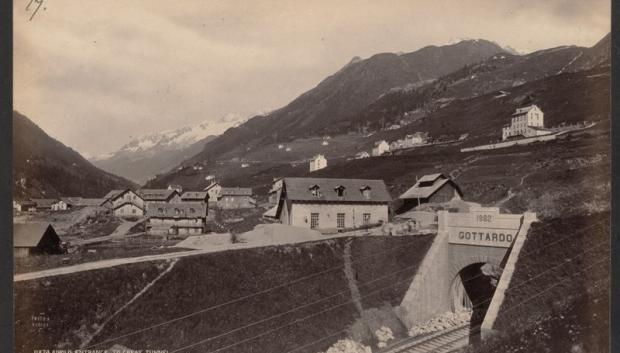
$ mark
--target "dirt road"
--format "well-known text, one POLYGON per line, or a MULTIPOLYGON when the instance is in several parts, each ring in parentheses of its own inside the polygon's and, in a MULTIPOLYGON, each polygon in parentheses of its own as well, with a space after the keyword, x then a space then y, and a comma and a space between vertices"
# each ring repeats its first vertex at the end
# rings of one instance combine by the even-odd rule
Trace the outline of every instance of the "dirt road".
MULTIPOLYGON (((115 239, 116 238, 124 238, 131 228, 143 220, 144 219, 139 219, 136 221, 128 221, 124 220, 112 233, 106 236, 96 237, 97 238, 81 239, 72 241, 73 244, 78 245, 82 245, 101 242, 115 239)), ((130 236, 137 236, 143 233, 137 233, 130 236)))

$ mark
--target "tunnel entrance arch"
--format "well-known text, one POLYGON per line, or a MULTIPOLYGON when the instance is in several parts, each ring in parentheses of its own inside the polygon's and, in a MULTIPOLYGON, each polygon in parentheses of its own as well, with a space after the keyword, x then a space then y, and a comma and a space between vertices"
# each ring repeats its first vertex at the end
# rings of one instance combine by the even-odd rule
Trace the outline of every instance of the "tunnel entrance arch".
POLYGON ((537 218, 534 213, 514 214, 501 214, 498 208, 472 208, 467 213, 438 211, 438 228, 437 235, 432 244, 399 307, 399 317, 408 328, 442 315, 447 311, 455 311, 461 309, 471 309, 473 313, 470 323, 472 330, 469 342, 478 340, 481 325, 483 331, 488 331, 495 319, 497 309, 503 299, 503 293, 514 269, 514 261, 519 252, 530 225, 537 218), (513 251, 514 244, 519 244, 517 252, 513 251), (501 270, 509 264, 508 271, 501 270))

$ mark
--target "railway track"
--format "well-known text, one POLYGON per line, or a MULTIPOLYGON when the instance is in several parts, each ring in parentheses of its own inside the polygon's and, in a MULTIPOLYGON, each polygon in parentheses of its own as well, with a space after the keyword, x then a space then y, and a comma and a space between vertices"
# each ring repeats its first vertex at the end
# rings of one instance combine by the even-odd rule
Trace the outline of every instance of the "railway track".
POLYGON ((467 345, 469 341, 470 329, 469 324, 466 324, 421 337, 415 337, 399 342, 382 352, 383 353, 448 353, 463 347, 467 345))

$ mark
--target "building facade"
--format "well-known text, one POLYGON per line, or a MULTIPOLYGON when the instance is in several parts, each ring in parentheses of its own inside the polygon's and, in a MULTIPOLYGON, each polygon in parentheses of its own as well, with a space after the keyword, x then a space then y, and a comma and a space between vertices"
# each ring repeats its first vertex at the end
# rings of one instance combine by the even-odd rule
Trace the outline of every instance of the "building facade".
POLYGON ((372 156, 380 156, 390 151, 390 147, 388 143, 384 140, 376 142, 374 147, 372 150, 372 156))
POLYGON ((326 167, 327 167, 327 161, 323 154, 318 154, 310 161, 309 170, 311 172, 322 169, 326 167))
POLYGON ((502 129, 502 140, 505 140, 511 137, 519 136, 526 137, 531 137, 551 134, 551 132, 544 127, 544 114, 540 108, 536 105, 531 105, 526 107, 516 109, 516 110, 511 117, 511 123, 506 125, 502 129))
POLYGON ((128 217, 138 217, 143 216, 146 204, 144 199, 137 193, 129 189, 123 190, 113 190, 104 197, 105 200, 102 205, 111 210, 114 216, 123 218, 128 217))
POLYGON ((323 232, 336 232, 372 226, 388 222, 390 197, 384 182, 380 180, 350 179, 316 178, 284 178, 276 213, 276 217, 282 224, 319 230, 323 232))
POLYGON ((222 187, 220 191, 220 196, 217 202, 218 208, 223 209, 233 209, 252 208, 256 206, 256 201, 253 197, 253 192, 251 188, 233 187, 222 187))
POLYGON ((146 229, 147 234, 170 237, 202 234, 206 232, 206 219, 208 211, 207 205, 202 202, 184 202, 178 203, 152 202, 147 205, 146 215, 148 218, 146 229))
POLYGON ((221 186, 218 182, 213 182, 203 190, 208 192, 210 202, 216 203, 218 201, 222 187, 221 186))

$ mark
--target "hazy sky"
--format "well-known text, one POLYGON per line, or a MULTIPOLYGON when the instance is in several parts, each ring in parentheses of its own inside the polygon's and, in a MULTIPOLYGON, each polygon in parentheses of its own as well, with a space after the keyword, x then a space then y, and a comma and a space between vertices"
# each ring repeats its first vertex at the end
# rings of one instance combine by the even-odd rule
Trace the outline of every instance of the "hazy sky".
POLYGON ((134 136, 188 125, 207 120, 217 120, 228 113, 248 115, 281 107, 337 70, 355 56, 367 57, 380 52, 410 52, 427 45, 447 44, 465 38, 484 38, 526 52, 561 45, 592 46, 610 30, 610 0, 495 0, 365 1, 361 0, 301 1, 261 1, 79 0, 45 0, 35 17, 25 9, 30 0, 14 0, 14 108, 29 117, 55 138, 85 154, 94 155, 115 150, 134 136))

